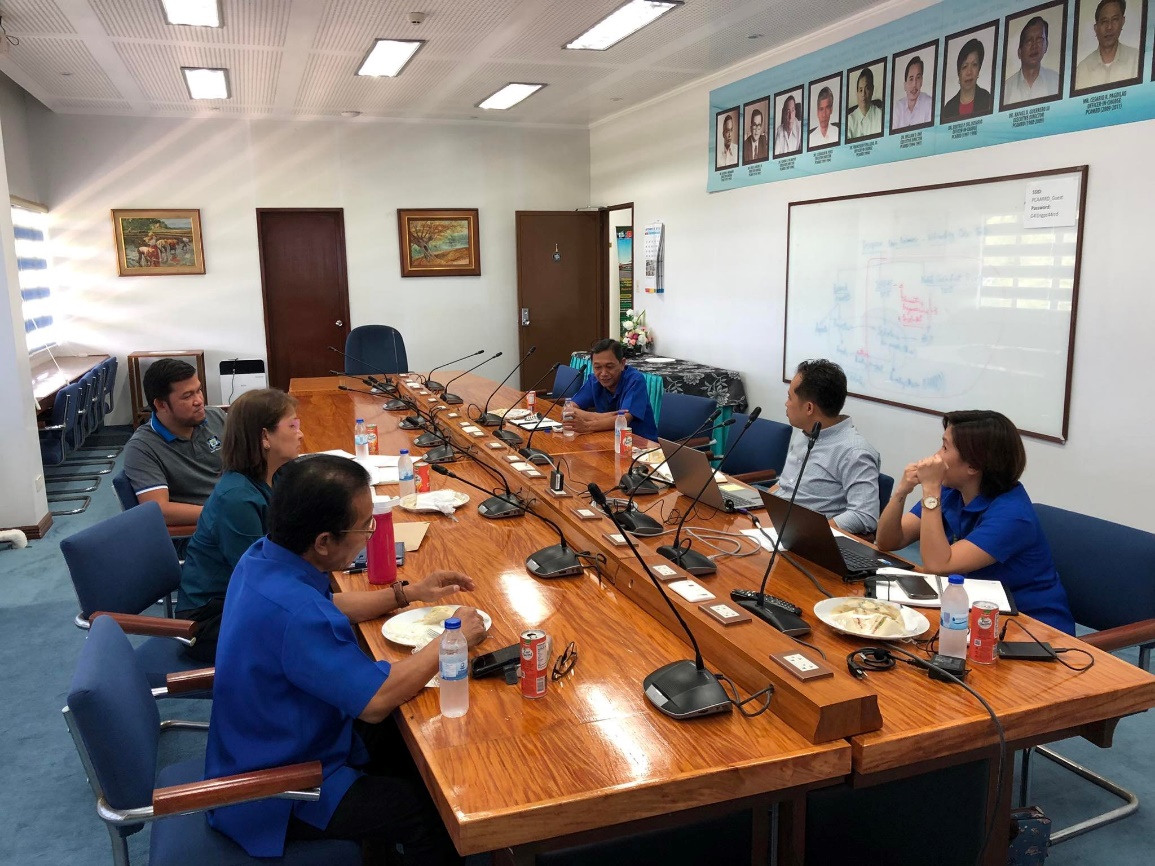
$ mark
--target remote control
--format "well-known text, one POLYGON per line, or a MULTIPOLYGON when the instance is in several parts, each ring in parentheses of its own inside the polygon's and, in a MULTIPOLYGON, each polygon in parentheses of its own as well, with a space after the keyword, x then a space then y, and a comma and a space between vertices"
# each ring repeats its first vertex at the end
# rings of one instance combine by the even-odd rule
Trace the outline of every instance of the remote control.
MULTIPOLYGON (((763 596, 764 604, 774 606, 787 611, 797 616, 802 615, 802 609, 793 603, 769 594, 763 596)), ((739 602, 744 601, 757 601, 759 596, 758 592, 752 590, 734 589, 730 594, 732 599, 739 602)))

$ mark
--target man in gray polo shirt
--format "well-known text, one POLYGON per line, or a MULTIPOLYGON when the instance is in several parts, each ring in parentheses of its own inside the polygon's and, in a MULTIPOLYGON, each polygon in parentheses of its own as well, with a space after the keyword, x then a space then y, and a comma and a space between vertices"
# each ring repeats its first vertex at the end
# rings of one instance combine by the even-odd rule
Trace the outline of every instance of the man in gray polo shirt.
POLYGON ((205 406, 203 388, 195 369, 186 362, 170 359, 159 359, 146 370, 142 381, 145 397, 153 412, 151 420, 137 429, 125 447, 124 471, 140 502, 157 501, 168 525, 192 525, 197 522, 204 503, 213 491, 222 470, 221 450, 226 416, 219 408, 205 406))
POLYGON ((841 415, 847 392, 847 381, 842 368, 827 360, 810 360, 800 364, 789 386, 785 407, 788 421, 795 429, 779 483, 771 492, 787 500, 794 491, 807 447, 807 432, 819 421, 822 427, 802 477, 796 503, 822 513, 844 531, 861 535, 871 535, 875 532, 879 515, 879 454, 855 428, 849 416, 841 415))

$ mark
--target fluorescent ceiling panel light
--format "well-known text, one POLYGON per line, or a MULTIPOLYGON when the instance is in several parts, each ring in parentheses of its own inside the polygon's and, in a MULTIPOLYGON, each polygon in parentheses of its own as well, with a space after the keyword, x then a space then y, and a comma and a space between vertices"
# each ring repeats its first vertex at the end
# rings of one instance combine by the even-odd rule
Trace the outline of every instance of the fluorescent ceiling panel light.
POLYGON ((161 0, 167 23, 171 25, 182 25, 216 27, 221 27, 221 14, 219 0, 161 0))
POLYGON ((635 32, 650 24, 666 13, 683 4, 683 0, 631 0, 572 41, 564 46, 565 49, 606 50, 635 32))
POLYGON ((226 69, 182 67, 190 97, 194 99, 226 99, 230 98, 228 78, 226 69))
POLYGON ((393 77, 398 76, 418 50, 424 45, 424 40, 400 40, 378 39, 364 60, 356 75, 360 76, 393 77))
POLYGON ((508 109, 524 100, 545 86, 544 84, 526 83, 510 83, 505 86, 481 102, 477 107, 484 109, 503 110, 508 109))

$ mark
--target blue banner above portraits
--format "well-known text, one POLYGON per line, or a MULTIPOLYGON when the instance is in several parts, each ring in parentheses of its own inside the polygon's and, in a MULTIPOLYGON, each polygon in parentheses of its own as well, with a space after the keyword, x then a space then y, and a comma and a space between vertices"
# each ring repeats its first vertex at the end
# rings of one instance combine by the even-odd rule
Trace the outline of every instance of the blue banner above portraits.
POLYGON ((712 192, 1155 118, 1150 0, 1056 0, 1014 3, 1002 0, 943 3, 710 92, 708 192, 712 192))

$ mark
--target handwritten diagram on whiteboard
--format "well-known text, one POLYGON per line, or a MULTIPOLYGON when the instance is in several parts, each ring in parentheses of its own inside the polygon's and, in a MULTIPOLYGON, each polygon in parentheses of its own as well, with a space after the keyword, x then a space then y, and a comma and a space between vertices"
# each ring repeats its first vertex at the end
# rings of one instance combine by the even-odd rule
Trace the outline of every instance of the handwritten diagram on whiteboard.
POLYGON ((933 413, 975 408, 995 409, 1009 416, 1024 433, 1065 441, 1076 309, 1080 227, 1087 169, 1078 169, 881 194, 790 204, 784 378, 788 381, 801 359, 826 357, 844 367, 852 395, 933 413))

